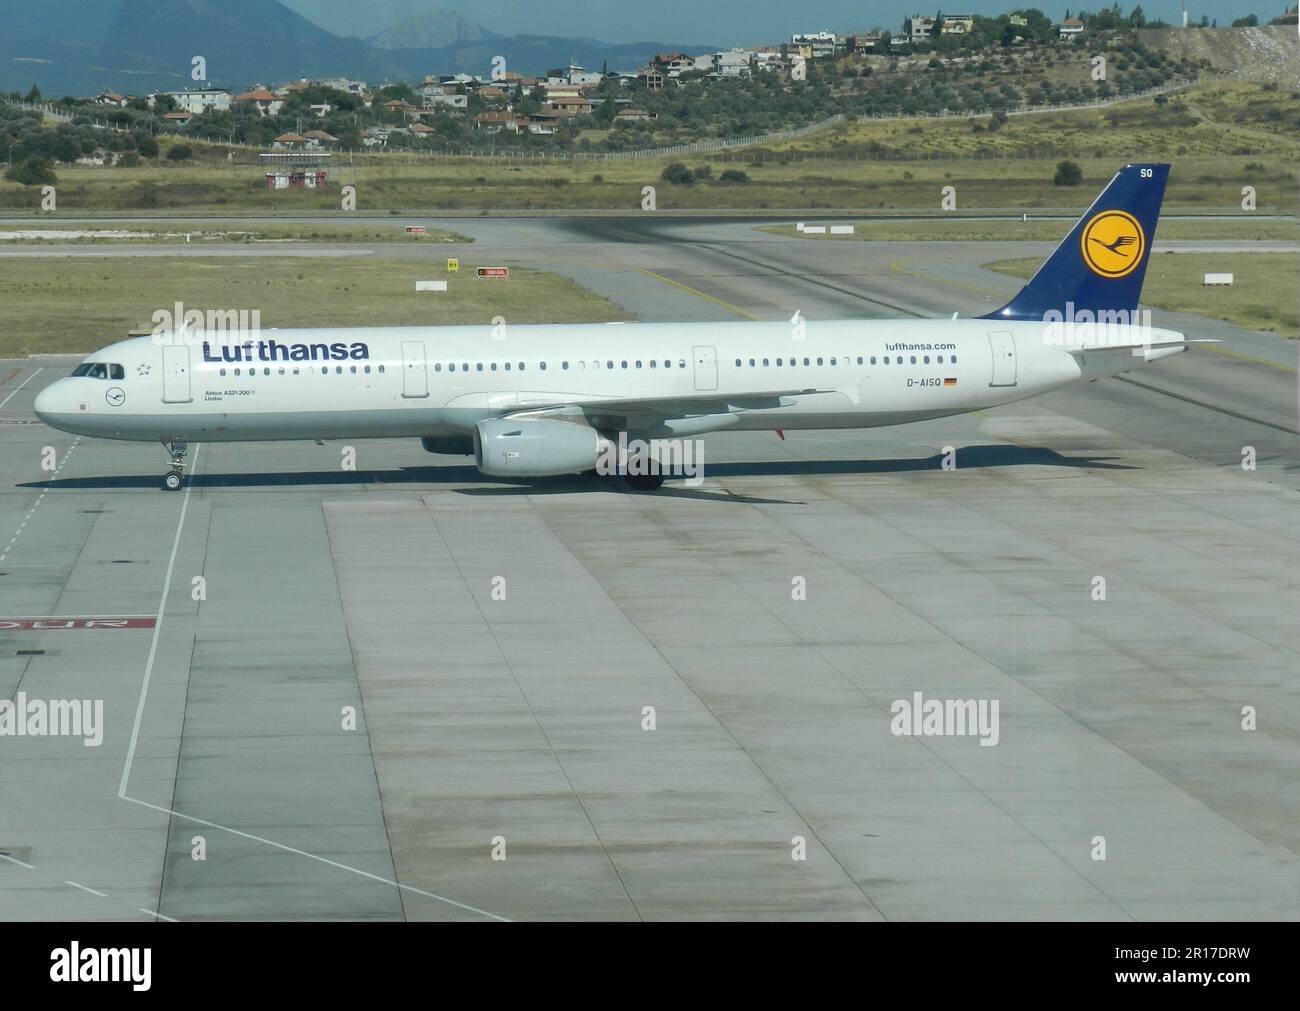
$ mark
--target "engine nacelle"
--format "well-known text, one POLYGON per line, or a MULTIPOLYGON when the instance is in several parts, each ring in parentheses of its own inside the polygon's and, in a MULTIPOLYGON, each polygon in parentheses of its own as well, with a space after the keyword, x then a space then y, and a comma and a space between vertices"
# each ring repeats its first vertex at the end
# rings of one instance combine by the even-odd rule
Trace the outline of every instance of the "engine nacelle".
POLYGON ((431 453, 450 455, 473 455, 475 451, 474 438, 469 435, 454 435, 452 436, 429 436, 421 437, 421 444, 424 450, 431 453))
POLYGON ((486 475, 525 477, 569 474, 595 469, 603 440, 596 430, 583 424, 564 421, 535 419, 488 419, 479 423, 474 430, 474 447, 476 466, 486 475))

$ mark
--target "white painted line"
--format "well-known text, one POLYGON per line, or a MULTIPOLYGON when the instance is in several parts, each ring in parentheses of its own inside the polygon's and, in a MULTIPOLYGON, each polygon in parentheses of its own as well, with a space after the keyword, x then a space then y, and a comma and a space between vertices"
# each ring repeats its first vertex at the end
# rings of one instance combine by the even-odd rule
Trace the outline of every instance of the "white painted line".
MULTIPOLYGON (((14 535, 5 547, 4 553, 0 554, 0 562, 4 561, 28 522, 40 506, 46 493, 43 491, 26 515, 14 535)), ((78 436, 69 447, 64 456, 63 460, 51 475, 49 479, 51 481, 55 479, 66 464, 83 436, 78 436)), ((10 396, 17 392, 16 389, 10 396)))
POLYGON ((65 884, 72 886, 99 897, 107 897, 106 893, 101 892, 71 880, 65 880, 65 884))
POLYGON ((0 858, 30 870, 34 870, 34 866, 9 855, 5 854, 0 854, 0 858))
POLYGON ((291 854, 302 856, 326 865, 405 891, 427 897, 500 922, 511 922, 506 918, 443 896, 392 880, 300 849, 177 811, 173 809, 123 795, 122 799, 168 815, 231 834, 244 839, 261 843, 291 854))
MULTIPOLYGON (((273 847, 413 894, 417 894, 496 921, 509 922, 506 918, 449 898, 408 885, 287 845, 129 796, 127 790, 158 647, 177 554, 187 513, 192 485, 187 484, 166 571, 152 638, 129 744, 118 791, 118 798, 152 810, 273 847)), ((196 465, 201 445, 195 452, 194 461, 196 465)), ((162 915, 141 909, 150 915, 162 915)))
POLYGON ((138 911, 145 914, 167 922, 178 922, 176 919, 166 916, 155 910, 150 910, 142 907, 138 907, 138 911))
MULTIPOLYGON (((120 781, 118 794, 119 798, 126 799, 126 791, 138 741, 138 737, 163 624, 166 603, 173 576, 174 567, 191 496, 192 483, 187 483, 163 585, 160 602, 155 617, 155 622, 143 680, 138 701, 127 754, 120 781)), ((203 446, 198 446, 195 451, 192 465, 197 466, 198 458, 203 446)))
POLYGON ((3 409, 14 395, 26 386, 28 382, 44 369, 39 367, 13 390, 9 394, 3 401, 0 401, 0 409, 3 409))

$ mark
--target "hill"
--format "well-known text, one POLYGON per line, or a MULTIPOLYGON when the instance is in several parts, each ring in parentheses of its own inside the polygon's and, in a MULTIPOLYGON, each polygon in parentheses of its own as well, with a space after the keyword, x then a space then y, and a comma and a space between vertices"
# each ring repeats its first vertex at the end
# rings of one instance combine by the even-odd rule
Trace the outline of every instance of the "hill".
POLYGON ((206 58, 208 84, 240 90, 256 82, 271 84, 308 77, 353 77, 374 83, 418 79, 429 73, 460 71, 487 74, 494 56, 504 56, 510 68, 533 76, 574 59, 588 66, 635 70, 658 50, 705 52, 714 48, 655 42, 612 45, 596 40, 532 35, 501 37, 454 15, 419 16, 368 40, 333 35, 275 0, 45 0, 27 7, 21 16, 0 20, 0 91, 25 91, 35 82, 46 96, 93 95, 105 89, 134 94, 191 86, 191 60, 196 54, 206 58))
POLYGON ((1261 26, 1245 28, 1144 29, 1137 31, 1137 36, 1146 46, 1166 52, 1177 58, 1206 61, 1215 72, 1243 78, 1275 81, 1287 87, 1300 87, 1300 48, 1296 44, 1294 27, 1276 26, 1261 26))

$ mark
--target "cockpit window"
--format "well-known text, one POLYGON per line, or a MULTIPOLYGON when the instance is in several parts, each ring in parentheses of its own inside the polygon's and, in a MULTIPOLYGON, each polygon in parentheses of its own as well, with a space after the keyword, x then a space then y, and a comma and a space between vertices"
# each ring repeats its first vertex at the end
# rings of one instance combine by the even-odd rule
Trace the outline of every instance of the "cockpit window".
POLYGON ((71 373, 71 377, 83 377, 99 379, 111 379, 120 380, 124 378, 124 368, 119 364, 112 364, 87 362, 81 364, 71 373))

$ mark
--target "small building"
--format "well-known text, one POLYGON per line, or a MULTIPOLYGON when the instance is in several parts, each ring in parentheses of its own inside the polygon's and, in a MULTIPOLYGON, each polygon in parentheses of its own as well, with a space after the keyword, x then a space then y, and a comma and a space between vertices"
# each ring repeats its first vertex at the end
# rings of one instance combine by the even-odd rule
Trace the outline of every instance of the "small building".
POLYGON ((592 104, 590 100, 579 96, 548 96, 544 103, 548 110, 560 116, 567 116, 590 115, 592 111, 592 104))
POLYGON ((649 91, 656 91, 660 90, 664 87, 665 77, 661 71, 652 66, 648 66, 637 74, 637 78, 649 91))
POLYGON ((846 38, 846 48, 849 53, 859 55, 874 52, 880 39, 880 33, 872 32, 852 34, 846 38))
POLYGON ((284 104, 284 99, 263 87, 259 87, 239 95, 233 100, 237 103, 248 103, 256 107, 261 115, 277 115, 284 104))
POLYGON ((628 122, 651 121, 657 119, 657 114, 651 113, 644 110, 633 108, 628 108, 617 111, 615 118, 615 122, 628 122))
POLYGON ((273 143, 277 148, 294 147, 306 145, 308 141, 306 137, 294 132, 288 132, 275 138, 273 143))
POLYGON ((553 135, 558 131, 559 117, 555 115, 546 113, 532 113, 527 116, 527 129, 530 134, 539 135, 553 135))
POLYGON ((322 130, 312 130, 304 134, 305 139, 313 146, 318 146, 321 144, 338 143, 338 138, 322 130))
POLYGON ((903 34, 908 42, 917 42, 928 41, 935 33, 935 20, 932 16, 919 14, 907 17, 904 22, 904 29, 903 34))
POLYGON ((182 126, 190 121, 193 117, 190 112, 180 110, 176 110, 165 114, 163 118, 164 121, 172 123, 182 126))
POLYGON ((1080 35, 1084 32, 1085 26, 1081 20, 1073 18, 1067 18, 1056 26, 1058 31, 1058 37, 1061 39, 1072 39, 1080 35))
POLYGON ((974 16, 969 14, 959 14, 955 15, 940 15, 940 34, 955 35, 967 34, 974 28, 974 16))
POLYGON ((737 48, 729 51, 714 53, 708 56, 708 71, 720 77, 734 77, 749 76, 752 72, 752 66, 755 54, 751 51, 737 48))
POLYGON ((259 154, 264 171, 266 188, 278 190, 326 188, 329 153, 307 153, 300 150, 259 154))
POLYGON ((516 133, 528 127, 528 117, 520 117, 508 112, 496 111, 480 113, 473 120, 475 128, 489 133, 508 132, 516 133))
POLYGON ((229 110, 231 106, 231 96, 229 90, 213 88, 166 92, 164 94, 175 102, 176 109, 194 115, 199 115, 210 109, 221 111, 229 110))
POLYGON ((94 98, 95 104, 120 108, 124 108, 128 101, 127 97, 111 91, 104 91, 94 98))
POLYGON ((810 57, 814 59, 828 57, 834 55, 837 43, 836 34, 827 30, 823 30, 815 33, 794 34, 791 39, 791 47, 800 51, 798 55, 803 55, 803 50, 807 50, 810 57))

